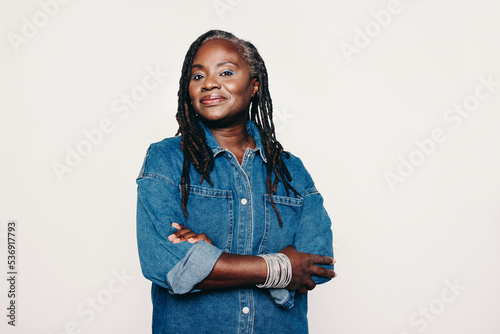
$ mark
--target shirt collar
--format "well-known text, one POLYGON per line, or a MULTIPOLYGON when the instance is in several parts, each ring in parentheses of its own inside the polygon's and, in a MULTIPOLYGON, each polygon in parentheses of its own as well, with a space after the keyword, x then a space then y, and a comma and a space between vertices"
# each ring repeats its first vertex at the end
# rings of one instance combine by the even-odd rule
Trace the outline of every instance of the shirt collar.
MULTIPOLYGON (((267 161, 261 139, 260 132, 258 128, 254 122, 247 120, 246 125, 248 134, 252 136, 254 139, 256 146, 253 152, 259 151, 260 156, 265 163, 267 163, 267 161)), ((221 148, 221 147, 208 127, 200 120, 199 122, 203 129, 205 133, 206 140, 208 145, 212 151, 215 158, 219 153, 227 151, 221 148)))

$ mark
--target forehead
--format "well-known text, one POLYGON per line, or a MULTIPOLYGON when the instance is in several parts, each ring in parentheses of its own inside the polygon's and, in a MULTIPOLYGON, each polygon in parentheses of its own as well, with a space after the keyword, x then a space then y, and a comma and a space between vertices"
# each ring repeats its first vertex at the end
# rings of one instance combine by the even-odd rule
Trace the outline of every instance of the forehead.
POLYGON ((214 39, 206 42, 201 45, 194 57, 193 64, 200 64, 213 62, 230 61, 236 63, 237 65, 246 64, 246 61, 241 57, 240 52, 237 45, 230 41, 223 39, 214 39))

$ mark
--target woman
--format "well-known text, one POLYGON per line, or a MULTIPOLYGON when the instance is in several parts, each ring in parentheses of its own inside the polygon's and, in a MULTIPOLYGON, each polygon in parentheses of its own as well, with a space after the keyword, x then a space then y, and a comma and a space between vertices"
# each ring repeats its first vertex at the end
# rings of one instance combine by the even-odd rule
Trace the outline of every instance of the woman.
POLYGON ((267 70, 255 46, 226 32, 213 30, 200 36, 189 48, 183 66, 179 89, 177 118, 180 136, 169 138, 150 146, 138 179, 137 231, 140 260, 144 276, 152 281, 153 333, 307 333, 307 290, 334 277, 331 223, 312 180, 299 159, 285 152, 275 136, 272 118, 272 104, 268 89, 267 70))

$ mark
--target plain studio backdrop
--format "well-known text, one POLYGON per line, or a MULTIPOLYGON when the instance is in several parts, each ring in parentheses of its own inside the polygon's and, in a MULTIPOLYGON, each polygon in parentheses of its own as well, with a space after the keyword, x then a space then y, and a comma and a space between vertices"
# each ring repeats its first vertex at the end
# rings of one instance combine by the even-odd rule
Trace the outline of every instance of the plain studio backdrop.
POLYGON ((178 84, 182 63, 189 45, 203 32, 217 27, 254 42, 268 66, 277 136, 286 149, 301 157, 315 181, 333 221, 337 279, 310 292, 310 333, 364 334, 465 333, 495 334, 500 332, 500 130, 500 3, 495 1, 450 0, 310 1, 219 0, 215 1, 55 0, 1 1, 1 58, 0 135, 2 183, 0 193, 0 262, 4 277, 8 278, 8 222, 16 221, 16 298, 9 298, 10 282, 0 279, 1 333, 70 334, 149 333, 151 320, 150 283, 141 275, 135 237, 136 179, 148 145, 174 135, 177 129, 175 118, 178 84), (15 300, 15 327, 8 324, 10 300, 15 300))

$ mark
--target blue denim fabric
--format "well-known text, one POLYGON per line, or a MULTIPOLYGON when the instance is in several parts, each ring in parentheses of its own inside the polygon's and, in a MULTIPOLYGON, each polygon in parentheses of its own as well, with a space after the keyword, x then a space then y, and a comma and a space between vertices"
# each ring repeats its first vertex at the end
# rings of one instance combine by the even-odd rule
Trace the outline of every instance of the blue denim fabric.
MULTIPOLYGON (((153 323, 153 333, 268 333, 307 333, 307 295, 299 295, 285 289, 259 289, 254 286, 212 291, 201 291, 193 287, 208 276, 222 252, 246 255, 275 253, 289 245, 294 245, 298 251, 329 256, 333 256, 331 223, 323 204, 323 200, 300 159, 292 155, 284 160, 293 179, 292 185, 302 196, 287 195, 281 181, 274 199, 284 225, 280 227, 266 190, 266 159, 257 127, 250 120, 247 124, 247 132, 253 136, 256 143, 256 149, 247 149, 241 165, 230 151, 222 149, 208 128, 203 125, 208 143, 214 154, 214 168, 210 175, 215 187, 210 186, 205 180, 199 185, 200 174, 191 166, 190 175, 192 184, 187 206, 188 217, 184 217, 181 207, 181 193, 180 189, 183 154, 180 148, 180 137, 168 138, 150 146, 138 179, 137 235, 141 267, 145 277, 152 281, 153 323), (214 245, 201 241, 195 244, 184 242, 173 244, 166 238, 177 230, 170 225, 174 222, 184 225, 197 233, 206 233, 214 245)), ((313 277, 316 283, 325 283, 328 279, 313 277)))

